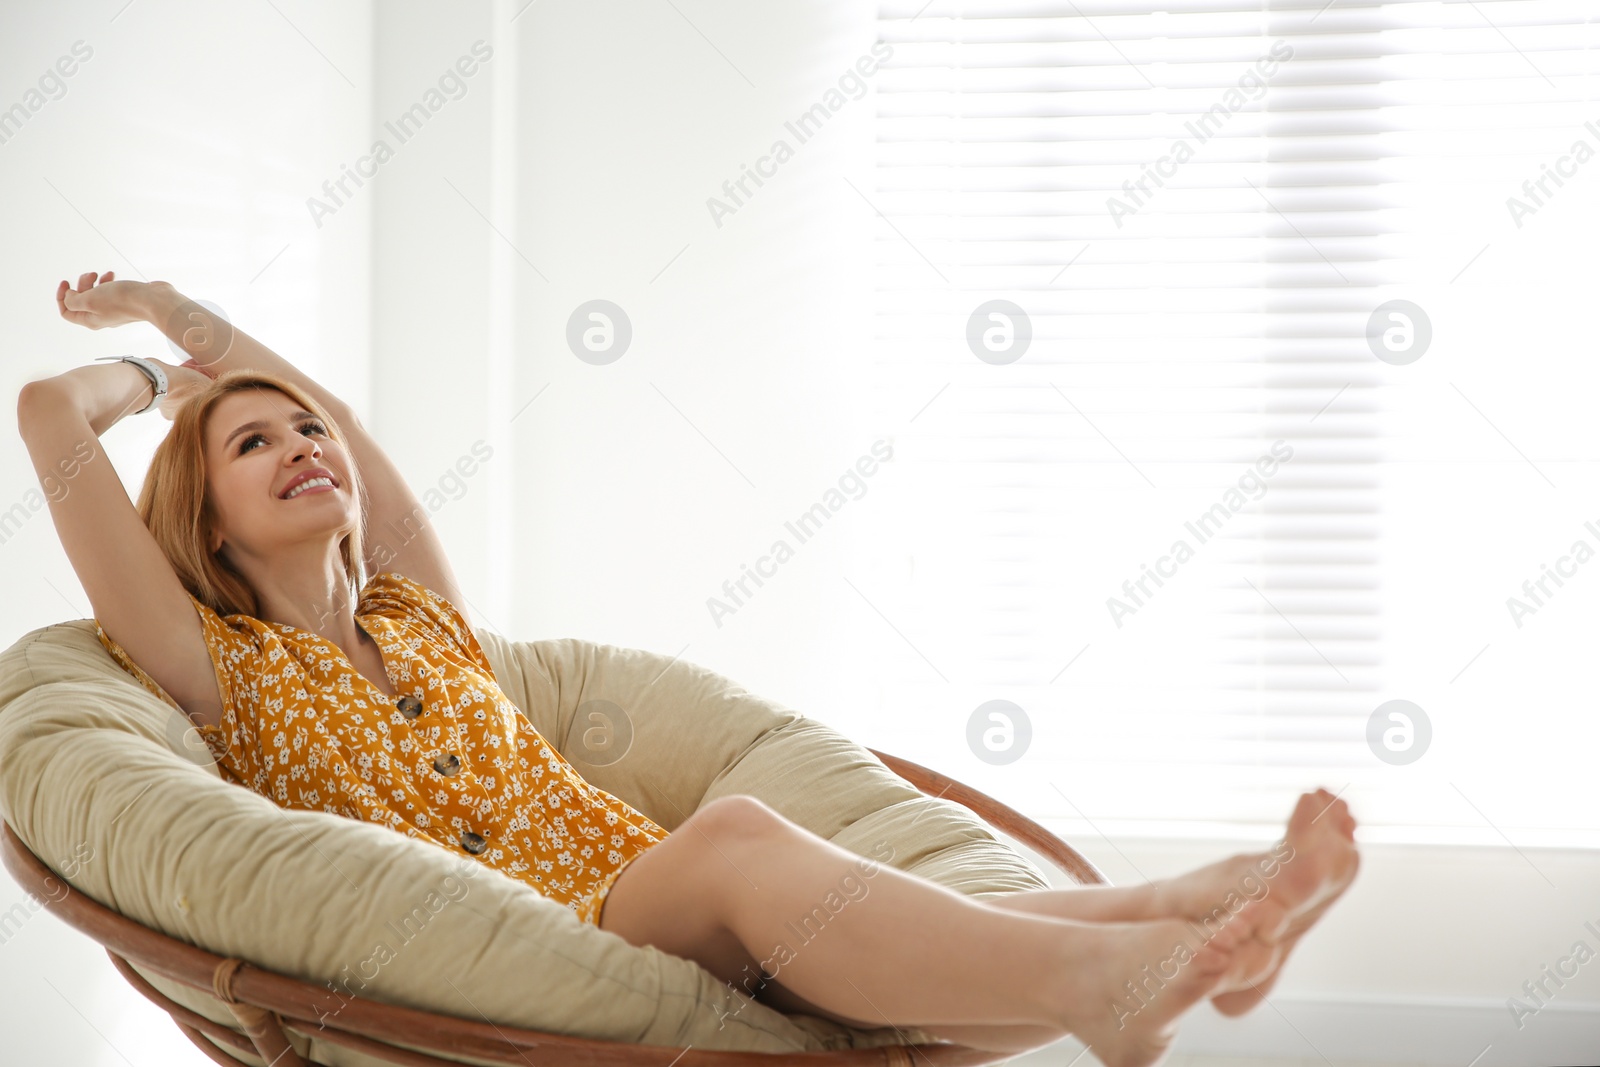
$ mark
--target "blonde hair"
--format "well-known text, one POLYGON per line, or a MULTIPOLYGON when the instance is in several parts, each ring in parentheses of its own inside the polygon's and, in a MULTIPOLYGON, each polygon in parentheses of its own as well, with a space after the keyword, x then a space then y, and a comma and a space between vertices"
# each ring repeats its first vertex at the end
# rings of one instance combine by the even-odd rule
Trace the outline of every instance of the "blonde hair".
MULTIPOLYGON (((216 528, 216 517, 207 485, 205 435, 212 411, 224 397, 247 391, 277 390, 321 421, 332 439, 349 449, 342 429, 314 399, 283 378, 264 372, 237 370, 222 373, 178 407, 170 430, 155 450, 137 502, 137 511, 187 591, 220 615, 241 614, 258 617, 259 599, 245 577, 207 547, 216 528)), ((355 528, 340 541, 340 551, 353 601, 358 600, 363 583, 363 544, 366 526, 365 490, 352 458, 349 471, 350 489, 361 504, 355 528)))

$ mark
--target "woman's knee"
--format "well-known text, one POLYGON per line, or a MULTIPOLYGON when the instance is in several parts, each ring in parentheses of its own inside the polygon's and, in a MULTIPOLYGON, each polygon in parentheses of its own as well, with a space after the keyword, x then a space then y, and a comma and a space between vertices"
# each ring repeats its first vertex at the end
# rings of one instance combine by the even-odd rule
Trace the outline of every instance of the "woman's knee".
POLYGON ((744 841, 764 838, 782 830, 789 825, 776 811, 759 799, 749 794, 730 794, 718 798, 700 807, 689 820, 701 831, 718 843, 725 841, 744 841))
POLYGON ((703 805, 666 838, 636 858, 616 881, 602 917, 608 926, 632 940, 640 937, 680 955, 689 954, 687 946, 704 944, 721 935, 732 892, 749 882, 744 872, 754 861, 750 847, 768 839, 781 820, 777 813, 756 798, 746 795, 728 795, 703 805))

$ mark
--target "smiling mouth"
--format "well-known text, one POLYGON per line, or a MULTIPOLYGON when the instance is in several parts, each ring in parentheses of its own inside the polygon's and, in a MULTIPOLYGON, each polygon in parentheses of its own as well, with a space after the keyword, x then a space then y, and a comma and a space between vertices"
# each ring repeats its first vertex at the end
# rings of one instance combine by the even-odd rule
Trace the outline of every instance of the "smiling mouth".
POLYGON ((320 489, 332 490, 336 488, 330 479, 319 475, 297 485, 284 496, 279 499, 284 500, 290 500, 310 492, 314 492, 320 489))

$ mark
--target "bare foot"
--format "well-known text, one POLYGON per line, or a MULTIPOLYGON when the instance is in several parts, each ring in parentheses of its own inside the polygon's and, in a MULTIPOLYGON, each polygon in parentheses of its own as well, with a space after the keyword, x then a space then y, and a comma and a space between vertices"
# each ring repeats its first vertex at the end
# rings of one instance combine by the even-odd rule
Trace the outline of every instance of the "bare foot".
POLYGON ((1216 1009, 1226 1015, 1240 1015, 1256 1005, 1274 986, 1283 960, 1298 941, 1348 888, 1358 872, 1360 860, 1353 838, 1356 823, 1345 802, 1322 788, 1315 793, 1302 795, 1289 822, 1285 842, 1294 849, 1294 857, 1285 862, 1281 874, 1285 879, 1283 903, 1289 908, 1289 920, 1278 948, 1278 959, 1264 975, 1250 983, 1249 989, 1226 992, 1212 999, 1216 1009))
POLYGON ((1283 839, 1267 852, 1238 855, 1157 885, 1159 913, 1188 917, 1211 928, 1243 900, 1275 901, 1283 923, 1274 931, 1268 923, 1257 946, 1244 946, 1236 955, 1257 961, 1260 970, 1219 988, 1211 1003, 1224 1015, 1239 1015, 1253 1007, 1270 991, 1289 952, 1353 881, 1360 863, 1353 836, 1356 823, 1344 801, 1323 789, 1300 796, 1283 839))
POLYGON ((1077 957, 1066 1002, 1072 1006, 1063 1026, 1082 1040, 1106 1067, 1148 1067, 1162 1059, 1175 1037, 1179 1017, 1202 998, 1235 985, 1261 966, 1260 959, 1249 955, 1249 949, 1282 923, 1282 911, 1252 903, 1241 909, 1226 925, 1212 932, 1182 919, 1084 925, 1086 949, 1077 957))

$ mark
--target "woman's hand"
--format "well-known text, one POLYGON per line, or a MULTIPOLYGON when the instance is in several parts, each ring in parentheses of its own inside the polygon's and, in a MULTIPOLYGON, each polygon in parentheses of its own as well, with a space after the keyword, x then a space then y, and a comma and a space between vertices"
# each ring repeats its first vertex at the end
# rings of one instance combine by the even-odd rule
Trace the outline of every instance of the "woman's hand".
POLYGON ((114 280, 114 272, 107 271, 103 275, 93 272, 82 274, 75 290, 64 280, 59 283, 56 294, 60 314, 66 320, 95 330, 144 320, 145 298, 150 288, 168 283, 114 280))

